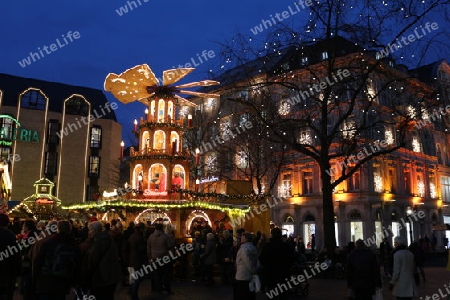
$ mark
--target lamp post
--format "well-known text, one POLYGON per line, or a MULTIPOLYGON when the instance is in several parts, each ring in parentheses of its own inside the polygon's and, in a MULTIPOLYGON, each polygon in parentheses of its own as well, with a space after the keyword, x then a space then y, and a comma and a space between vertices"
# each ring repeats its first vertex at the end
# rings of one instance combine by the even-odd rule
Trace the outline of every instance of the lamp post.
POLYGON ((410 243, 414 242, 413 241, 413 239, 412 224, 411 219, 409 218, 413 213, 413 211, 411 207, 409 205, 406 210, 406 213, 408 217, 408 222, 410 226, 409 225, 410 243))

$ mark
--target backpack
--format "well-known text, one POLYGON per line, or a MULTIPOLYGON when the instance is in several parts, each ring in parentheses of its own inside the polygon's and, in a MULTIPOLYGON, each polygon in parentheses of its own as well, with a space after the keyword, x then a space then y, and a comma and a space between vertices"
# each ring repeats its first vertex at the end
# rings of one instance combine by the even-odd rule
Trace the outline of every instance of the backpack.
POLYGON ((71 244, 65 243, 59 243, 56 247, 51 258, 48 258, 45 262, 42 275, 64 277, 72 277, 75 275, 76 261, 76 257, 77 255, 75 246, 71 244))

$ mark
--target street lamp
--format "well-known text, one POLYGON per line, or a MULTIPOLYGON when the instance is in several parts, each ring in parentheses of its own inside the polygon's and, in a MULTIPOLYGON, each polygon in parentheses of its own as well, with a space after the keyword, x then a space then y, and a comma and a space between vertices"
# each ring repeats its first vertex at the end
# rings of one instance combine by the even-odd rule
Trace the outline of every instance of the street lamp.
POLYGON ((408 217, 408 222, 410 226, 409 225, 410 243, 414 242, 413 241, 412 224, 410 217, 409 219, 409 217, 413 214, 413 210, 409 205, 406 210, 406 213, 408 217))
POLYGON ((120 144, 121 148, 121 159, 123 159, 124 153, 124 146, 125 144, 122 140, 120 144))

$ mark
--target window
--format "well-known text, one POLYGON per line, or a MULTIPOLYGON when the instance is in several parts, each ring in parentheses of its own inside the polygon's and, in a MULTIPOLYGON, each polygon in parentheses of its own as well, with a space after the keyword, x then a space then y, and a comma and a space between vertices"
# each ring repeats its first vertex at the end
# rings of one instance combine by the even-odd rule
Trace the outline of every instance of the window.
POLYGON ((101 148, 101 137, 102 129, 99 127, 93 127, 91 128, 90 143, 90 147, 93 148, 101 148))
POLYGON ((58 153, 56 152, 46 152, 45 161, 45 167, 44 171, 45 173, 45 177, 49 179, 49 180, 53 180, 53 179, 56 174, 57 167, 57 163, 58 153))
POLYGON ((46 104, 46 100, 42 93, 36 90, 31 90, 22 95, 21 100, 21 107, 23 108, 39 110, 45 110, 46 104))
POLYGON ((0 162, 4 161, 9 162, 11 161, 11 155, 10 157, 11 151, 11 149, 7 147, 1 147, 0 150, 0 162))
POLYGON ((60 124, 58 121, 58 120, 51 119, 48 124, 47 133, 47 143, 50 144, 58 144, 59 142, 59 138, 57 134, 60 130, 60 124))
POLYGON ((440 144, 436 144, 436 155, 438 160, 438 164, 443 164, 442 155, 441 147, 440 144))
POLYGON ((381 175, 381 172, 380 167, 374 167, 373 175, 374 179, 374 191, 380 193, 384 192, 383 183, 383 179, 381 175))
POLYGON ((89 106, 86 101, 82 98, 81 97, 73 96, 65 102, 65 113, 69 115, 75 115, 88 116, 89 112, 89 106))
POLYGON ((240 148, 242 149, 238 149, 235 156, 235 162, 237 167, 243 169, 248 167, 249 159, 248 149, 244 149, 240 148))
POLYGON ((99 177, 100 165, 100 157, 98 156, 90 156, 89 159, 89 177, 99 177))
POLYGON ((396 177, 396 173, 394 168, 390 168, 388 172, 390 187, 390 192, 392 193, 396 193, 396 182, 397 184, 396 177))
POLYGON ((304 171, 306 172, 303 172, 303 193, 304 195, 313 193, 313 179, 312 172, 308 171, 304 171))
POLYGON ((356 191, 360 190, 360 174, 359 172, 355 172, 348 180, 347 178, 348 183, 349 191, 356 191))
POLYGON ((304 66, 308 64, 308 58, 309 57, 305 56, 301 58, 301 65, 304 66))
POLYGON ((292 194, 292 175, 290 174, 283 174, 282 179, 281 185, 278 189, 279 195, 281 197, 290 197, 292 194))
POLYGON ((323 61, 324 60, 328 59, 328 53, 329 52, 325 51, 321 53, 321 57, 323 61))
POLYGON ((425 197, 425 185, 421 174, 418 174, 417 177, 417 192, 420 197, 425 197))
POLYGON ((309 130, 301 130, 299 133, 298 143, 302 144, 306 144, 311 145, 312 143, 312 138, 309 130))
POLYGON ((405 170, 404 173, 404 189, 406 194, 411 194, 411 175, 409 171, 410 170, 405 170))
POLYGON ((441 191, 443 202, 445 202, 449 203, 450 201, 450 177, 448 176, 442 176, 441 179, 441 191))
POLYGON ((13 136, 14 136, 15 124, 13 120, 9 118, 1 118, 0 140, 4 140, 8 141, 12 140, 13 136))

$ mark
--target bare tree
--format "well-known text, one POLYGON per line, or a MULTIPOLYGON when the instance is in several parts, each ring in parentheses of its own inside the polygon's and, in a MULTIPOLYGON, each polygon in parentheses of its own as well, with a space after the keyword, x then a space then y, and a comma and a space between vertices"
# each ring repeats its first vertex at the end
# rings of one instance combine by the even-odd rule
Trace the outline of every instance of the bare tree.
MULTIPOLYGON (((310 7, 310 19, 303 28, 295 30, 280 24, 272 27, 262 39, 240 33, 229 41, 221 44, 223 49, 221 53, 228 70, 222 74, 222 94, 235 90, 253 91, 252 98, 227 97, 229 101, 245 107, 256 116, 264 131, 260 138, 296 154, 296 159, 308 159, 317 163, 320 169, 320 180, 323 203, 324 242, 330 252, 336 246, 334 222, 333 190, 340 184, 349 179, 367 162, 377 157, 392 153, 412 143, 415 120, 421 116, 424 105, 437 100, 434 89, 412 76, 401 66, 394 64, 393 56, 405 59, 407 53, 418 55, 417 62, 423 62, 426 53, 418 51, 431 49, 444 40, 437 31, 433 33, 433 21, 439 17, 446 22, 449 1, 401 1, 387 2, 335 0, 314 2, 310 7)), ((249 143, 255 142, 247 136, 249 143)))

